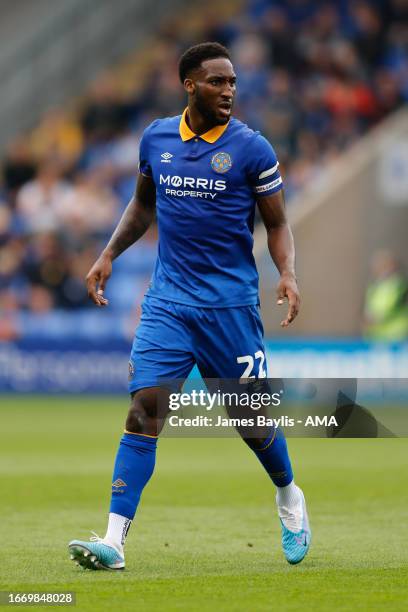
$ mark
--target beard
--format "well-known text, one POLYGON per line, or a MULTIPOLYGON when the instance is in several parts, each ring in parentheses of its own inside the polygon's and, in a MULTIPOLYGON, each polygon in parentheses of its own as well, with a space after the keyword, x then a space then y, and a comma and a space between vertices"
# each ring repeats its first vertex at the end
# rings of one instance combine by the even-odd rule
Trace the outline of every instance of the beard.
POLYGON ((229 122, 229 118, 221 118, 217 116, 216 112, 209 107, 208 103, 205 98, 201 93, 199 89, 197 88, 194 101, 197 109, 200 113, 210 124, 217 125, 224 125, 229 122))

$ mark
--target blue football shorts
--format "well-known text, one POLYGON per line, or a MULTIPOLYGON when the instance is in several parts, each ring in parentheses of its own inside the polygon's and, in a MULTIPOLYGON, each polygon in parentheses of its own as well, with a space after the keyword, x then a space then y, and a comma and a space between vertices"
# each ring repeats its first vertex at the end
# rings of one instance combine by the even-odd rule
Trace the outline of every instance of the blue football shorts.
POLYGON ((164 381, 185 380, 196 364, 203 378, 223 378, 230 379, 266 377, 266 366, 263 342, 263 329, 258 306, 250 306, 212 309, 189 306, 147 296, 142 305, 142 316, 134 338, 129 365, 129 389, 131 393, 143 388, 157 386, 164 381))

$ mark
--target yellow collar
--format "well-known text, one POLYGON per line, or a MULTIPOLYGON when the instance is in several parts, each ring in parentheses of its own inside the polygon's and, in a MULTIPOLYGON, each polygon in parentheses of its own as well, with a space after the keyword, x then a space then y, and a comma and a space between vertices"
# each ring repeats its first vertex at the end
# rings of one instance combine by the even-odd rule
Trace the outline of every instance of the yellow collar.
MULTIPOLYGON (((217 141, 228 127, 228 122, 226 125, 220 125, 216 126, 205 133, 198 136, 205 141, 209 143, 213 143, 217 141)), ((183 113, 180 122, 179 129, 180 135, 183 141, 189 140, 197 136, 189 127, 186 121, 186 114, 188 109, 186 108, 183 113)))

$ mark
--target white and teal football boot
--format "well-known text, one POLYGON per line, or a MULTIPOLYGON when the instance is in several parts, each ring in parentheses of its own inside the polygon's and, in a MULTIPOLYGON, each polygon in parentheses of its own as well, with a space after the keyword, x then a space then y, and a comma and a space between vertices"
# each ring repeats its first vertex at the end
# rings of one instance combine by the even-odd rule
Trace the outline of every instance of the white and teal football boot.
POLYGON ((108 570, 123 570, 125 566, 124 554, 117 550, 114 546, 95 534, 88 541, 72 540, 68 546, 70 554, 70 558, 78 565, 86 569, 97 570, 101 569, 108 570))
POLYGON ((278 506, 278 511, 281 524, 282 534, 282 547, 287 561, 291 564, 297 564, 301 562, 309 551, 311 540, 311 532, 306 507, 305 499, 302 491, 299 489, 301 496, 301 501, 298 512, 296 512, 296 517, 285 508, 278 506), (300 529, 296 531, 290 530, 286 525, 293 522, 294 518, 296 523, 300 525, 300 529))

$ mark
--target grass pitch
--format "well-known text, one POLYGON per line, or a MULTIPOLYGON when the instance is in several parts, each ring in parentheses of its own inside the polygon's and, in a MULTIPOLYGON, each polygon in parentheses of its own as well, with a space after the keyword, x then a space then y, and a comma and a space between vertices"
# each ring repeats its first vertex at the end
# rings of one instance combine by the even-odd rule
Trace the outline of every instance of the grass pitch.
POLYGON ((126 555, 127 569, 122 573, 83 571, 68 560, 67 543, 72 538, 88 539, 91 528, 104 536, 109 499, 112 466, 127 408, 127 398, 4 398, 0 396, 0 526, 2 562, 0 573, 0 589, 16 591, 76 591, 78 610, 254 611, 285 610, 406 610, 408 600, 407 439, 360 440, 290 439, 289 444, 297 480, 306 493, 313 532, 312 546, 308 558, 298 566, 288 566, 280 550, 280 531, 275 508, 273 487, 255 457, 239 439, 210 440, 163 439, 159 443, 156 471, 146 490, 128 540, 126 555))

